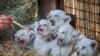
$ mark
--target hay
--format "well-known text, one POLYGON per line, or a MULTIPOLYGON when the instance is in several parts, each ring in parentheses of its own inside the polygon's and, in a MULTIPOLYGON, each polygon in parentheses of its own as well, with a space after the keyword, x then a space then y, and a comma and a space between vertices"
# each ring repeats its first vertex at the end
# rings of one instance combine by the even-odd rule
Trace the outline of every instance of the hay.
MULTIPOLYGON (((20 50, 16 49, 13 47, 14 43, 14 42, 10 40, 8 41, 4 41, 0 42, 0 56, 42 56, 35 52, 37 51, 34 50, 30 50, 25 52, 25 51, 20 50)), ((96 56, 100 56, 100 53, 96 55, 96 56)))
MULTIPOLYGON (((3 15, 1 14, 7 15, 11 15, 14 19, 16 21, 24 25, 31 24, 30 22, 34 22, 34 21, 37 17, 38 9, 38 5, 37 0, 0 0, 0 14, 3 15)), ((12 25, 10 29, 2 31, 1 29, 0 32, 0 56, 38 56, 40 55, 35 52, 37 51, 32 50, 25 52, 21 50, 16 50, 13 46, 14 42, 13 41, 14 38, 13 37, 15 32, 19 30, 20 28, 14 25, 12 25)))
POLYGON ((22 51, 23 50, 18 50, 13 47, 14 43, 13 41, 3 41, 2 43, 1 41, 0 48, 0 56, 41 56, 37 53, 35 52, 37 51, 31 50, 30 50, 26 52, 22 51))
MULTIPOLYGON (((7 15, 11 15, 14 19, 16 21, 24 25, 25 24, 32 24, 30 23, 34 22, 35 19, 37 19, 38 7, 38 5, 37 0, 0 0, 0 14, 3 15, 1 14, 7 15)), ((9 34, 11 38, 17 30, 21 28, 16 27, 18 26, 12 25, 11 29, 3 31, 0 31, 0 36, 3 36, 4 39, 5 36, 9 36, 9 34)))

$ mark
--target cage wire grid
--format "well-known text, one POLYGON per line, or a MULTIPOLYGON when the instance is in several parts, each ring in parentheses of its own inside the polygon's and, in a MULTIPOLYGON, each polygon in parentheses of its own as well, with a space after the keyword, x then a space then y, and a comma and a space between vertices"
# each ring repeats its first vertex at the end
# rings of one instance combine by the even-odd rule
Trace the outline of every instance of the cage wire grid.
POLYGON ((76 29, 80 31, 84 34, 90 38, 98 41, 100 45, 100 0, 64 0, 64 9, 66 13, 72 14, 76 15, 76 29))

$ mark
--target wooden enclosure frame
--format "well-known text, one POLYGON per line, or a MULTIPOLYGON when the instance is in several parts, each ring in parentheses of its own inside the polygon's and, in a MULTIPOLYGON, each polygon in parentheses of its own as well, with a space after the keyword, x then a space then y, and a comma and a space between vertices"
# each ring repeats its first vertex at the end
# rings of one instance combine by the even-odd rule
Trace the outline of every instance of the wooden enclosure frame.
POLYGON ((37 14, 39 14, 39 18, 46 18, 46 15, 48 15, 49 11, 55 9, 59 9, 64 10, 64 0, 38 0, 39 7, 38 5, 39 9, 39 13, 37 14))

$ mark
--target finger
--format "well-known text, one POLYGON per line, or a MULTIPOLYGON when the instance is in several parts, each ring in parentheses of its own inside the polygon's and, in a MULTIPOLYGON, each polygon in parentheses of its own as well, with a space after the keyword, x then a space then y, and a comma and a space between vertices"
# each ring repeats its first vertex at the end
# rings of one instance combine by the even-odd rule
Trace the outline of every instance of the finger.
POLYGON ((13 21, 5 20, 0 20, 0 23, 3 24, 11 24, 12 22, 13 21))
POLYGON ((0 20, 0 24, 4 23, 4 21, 2 20, 0 20))
POLYGON ((0 24, 0 29, 4 29, 4 25, 2 24, 0 24))
POLYGON ((0 17, 1 20, 7 20, 12 21, 13 20, 12 17, 8 16, 4 16, 4 15, 0 17))
POLYGON ((2 29, 7 29, 11 26, 7 24, 0 24, 0 29, 4 30, 2 29))
POLYGON ((13 21, 13 20, 12 16, 8 16, 8 20, 13 21))

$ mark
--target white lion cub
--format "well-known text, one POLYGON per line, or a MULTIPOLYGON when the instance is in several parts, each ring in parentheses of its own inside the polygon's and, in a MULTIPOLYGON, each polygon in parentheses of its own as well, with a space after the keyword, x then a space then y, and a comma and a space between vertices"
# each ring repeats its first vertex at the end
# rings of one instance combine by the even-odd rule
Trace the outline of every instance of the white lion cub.
POLYGON ((43 19, 39 21, 38 20, 36 27, 35 28, 36 38, 34 42, 34 48, 38 51, 40 51, 43 47, 44 46, 50 42, 52 40, 51 35, 50 24, 48 20, 44 19, 43 19))
POLYGON ((22 29, 18 31, 15 35, 15 44, 16 46, 14 47, 17 47, 21 49, 28 48, 28 47, 31 48, 33 47, 33 43, 34 43, 35 36, 33 32, 27 29, 22 29))
POLYGON ((97 48, 98 43, 96 42, 98 41, 92 40, 88 38, 83 34, 79 32, 76 30, 73 31, 73 37, 75 33, 77 35, 74 37, 78 38, 75 40, 75 47, 76 51, 75 51, 74 55, 79 56, 94 56, 94 54, 97 48))
POLYGON ((49 12, 49 16, 48 14, 47 18, 51 23, 51 27, 53 34, 55 32, 57 28, 58 28, 62 25, 66 23, 69 23, 71 21, 71 17, 69 15, 65 15, 67 14, 63 11, 61 10, 52 10, 49 12))
POLYGON ((83 34, 82 36, 83 38, 79 41, 78 42, 76 46, 77 55, 80 56, 94 56, 95 51, 96 51, 98 43, 97 45, 97 41, 86 38, 83 34))

